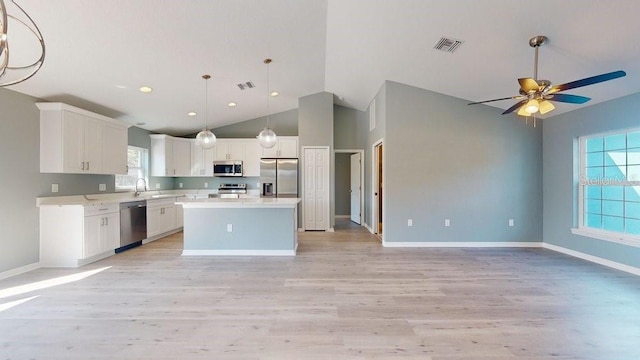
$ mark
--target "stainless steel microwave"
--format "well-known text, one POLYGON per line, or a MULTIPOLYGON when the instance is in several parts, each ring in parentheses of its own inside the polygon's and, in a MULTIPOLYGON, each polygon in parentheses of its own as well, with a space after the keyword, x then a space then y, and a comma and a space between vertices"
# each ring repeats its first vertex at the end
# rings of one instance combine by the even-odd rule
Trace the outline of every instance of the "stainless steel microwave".
POLYGON ((243 165, 242 161, 214 161, 213 166, 213 172, 214 176, 219 177, 243 177, 243 165))

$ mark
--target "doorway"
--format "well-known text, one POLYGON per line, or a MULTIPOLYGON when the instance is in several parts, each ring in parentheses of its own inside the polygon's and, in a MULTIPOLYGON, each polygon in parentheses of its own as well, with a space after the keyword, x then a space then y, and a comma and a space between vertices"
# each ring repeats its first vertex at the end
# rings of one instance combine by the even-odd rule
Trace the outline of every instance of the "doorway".
POLYGON ((382 239, 383 237, 383 208, 384 210, 383 202, 384 198, 383 193, 383 140, 381 139, 374 143, 372 149, 372 197, 372 232, 377 235, 382 239))
MULTIPOLYGON (((335 150, 335 173, 335 221, 342 223, 347 221, 354 226, 361 226, 363 221, 364 203, 364 150, 358 149, 347 149, 343 150, 335 150)), ((343 225, 338 228, 343 228, 343 225)))

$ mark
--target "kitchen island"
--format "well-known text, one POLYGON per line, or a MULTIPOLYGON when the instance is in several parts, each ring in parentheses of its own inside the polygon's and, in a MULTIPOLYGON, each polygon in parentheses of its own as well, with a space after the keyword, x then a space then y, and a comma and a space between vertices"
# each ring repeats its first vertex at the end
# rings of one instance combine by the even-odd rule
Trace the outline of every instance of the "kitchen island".
POLYGON ((183 255, 246 255, 269 256, 292 256, 296 254, 297 242, 297 205, 301 199, 297 198, 251 198, 229 199, 220 198, 200 199, 189 199, 183 198, 175 204, 182 205, 184 212, 184 244, 183 255))

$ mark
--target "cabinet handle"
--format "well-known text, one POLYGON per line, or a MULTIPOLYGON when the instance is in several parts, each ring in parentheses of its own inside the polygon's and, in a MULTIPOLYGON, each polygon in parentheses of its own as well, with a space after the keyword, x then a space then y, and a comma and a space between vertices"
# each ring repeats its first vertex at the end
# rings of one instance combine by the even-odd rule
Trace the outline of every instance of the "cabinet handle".
POLYGON ((108 218, 105 218, 105 226, 108 226, 109 225, 109 221, 108 218))
POLYGON ((88 160, 86 163, 86 170, 88 171, 90 168, 90 163, 88 160))
POLYGON ((173 170, 173 174, 175 175, 176 174, 176 170, 174 168, 173 170))
POLYGON ((85 170, 85 162, 83 162, 85 161, 81 162, 81 169, 84 170, 85 170))
POLYGON ((101 219, 100 224, 100 226, 104 226, 104 222, 105 218, 101 218, 100 221, 101 219))

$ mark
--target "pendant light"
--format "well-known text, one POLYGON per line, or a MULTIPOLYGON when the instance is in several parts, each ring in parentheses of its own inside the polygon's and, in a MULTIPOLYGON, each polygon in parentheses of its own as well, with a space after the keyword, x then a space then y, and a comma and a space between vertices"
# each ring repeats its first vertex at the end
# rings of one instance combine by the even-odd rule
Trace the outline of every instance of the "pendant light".
POLYGON ((197 134, 196 139, 196 145, 200 147, 205 149, 209 149, 215 146, 216 140, 216 136, 209 130, 207 126, 208 102, 208 80, 212 77, 209 75, 203 75, 202 78, 205 79, 205 125, 204 129, 197 134))
POLYGON ((31 18, 15 1, 11 0, 6 1, 0 0, 0 87, 3 87, 17 84, 31 78, 41 67, 44 61, 45 55, 45 44, 40 30, 31 18), (40 47, 40 56, 36 61, 30 64, 13 66, 10 65, 9 38, 8 32, 9 28, 8 23, 9 18, 12 20, 12 24, 23 26, 33 34, 38 42, 40 47), (12 8, 10 14, 6 5, 9 4, 12 8), (4 81, 5 76, 9 77, 4 81))
POLYGON ((277 137, 275 132, 269 128, 270 112, 270 99, 271 95, 269 79, 269 64, 273 61, 268 58, 263 61, 267 66, 267 123, 265 128, 258 134, 257 138, 260 144, 264 148, 270 148, 274 147, 277 141, 277 137))

